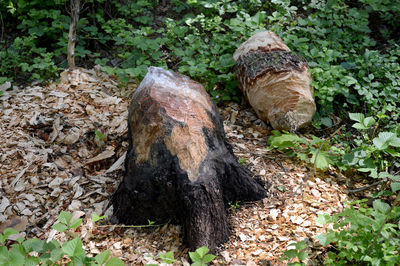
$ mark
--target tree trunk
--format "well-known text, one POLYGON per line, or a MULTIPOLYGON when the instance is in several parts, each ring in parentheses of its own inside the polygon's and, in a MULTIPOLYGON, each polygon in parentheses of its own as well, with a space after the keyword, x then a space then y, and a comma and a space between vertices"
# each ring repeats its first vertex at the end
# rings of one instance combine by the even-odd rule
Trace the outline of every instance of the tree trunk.
POLYGON ((76 32, 77 24, 79 20, 79 16, 81 5, 80 0, 71 0, 70 3, 71 20, 69 29, 68 40, 68 53, 67 57, 69 68, 70 69, 74 69, 75 67, 75 56, 74 52, 75 50, 76 36, 76 32))
POLYGON ((264 187, 253 179, 251 173, 239 164, 230 147, 225 141, 222 121, 215 106, 202 86, 183 75, 167 71, 161 68, 150 67, 148 73, 134 94, 129 110, 129 147, 125 161, 126 175, 113 196, 114 214, 119 221, 126 224, 147 224, 148 220, 163 222, 169 221, 183 225, 184 241, 192 250, 206 244, 211 250, 229 238, 230 232, 227 214, 228 202, 256 200, 263 198, 266 193, 264 187))

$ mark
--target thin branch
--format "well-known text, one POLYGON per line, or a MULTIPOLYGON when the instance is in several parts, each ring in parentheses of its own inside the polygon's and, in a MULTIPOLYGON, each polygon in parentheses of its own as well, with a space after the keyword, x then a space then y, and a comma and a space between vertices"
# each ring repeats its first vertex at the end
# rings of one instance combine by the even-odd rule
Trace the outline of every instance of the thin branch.
POLYGON ((359 188, 351 189, 353 190, 348 189, 347 192, 350 193, 355 193, 363 191, 380 184, 386 181, 387 180, 382 180, 378 181, 372 184, 359 188))
POLYGON ((106 227, 123 228, 140 228, 155 227, 159 227, 170 223, 170 221, 169 219, 166 223, 158 224, 139 225, 98 225, 97 227, 101 228, 106 227))

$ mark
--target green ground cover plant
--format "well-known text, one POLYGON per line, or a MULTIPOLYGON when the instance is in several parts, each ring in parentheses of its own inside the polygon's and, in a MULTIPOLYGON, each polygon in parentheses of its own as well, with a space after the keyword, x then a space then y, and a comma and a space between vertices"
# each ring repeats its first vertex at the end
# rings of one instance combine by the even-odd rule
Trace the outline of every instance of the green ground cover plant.
MULTIPOLYGON (((0 236, 0 265, 10 265, 14 266, 27 265, 60 265, 68 262, 68 265, 93 265, 116 266, 120 266, 125 264, 118 258, 110 257, 110 250, 107 250, 93 257, 88 257, 82 245, 82 239, 78 236, 62 244, 56 240, 47 241, 36 238, 30 238, 26 239, 23 237, 17 239, 14 244, 4 245, 8 237, 20 233, 12 228, 7 228, 0 236)), ((62 211, 58 217, 58 222, 51 227, 59 232, 76 229, 82 224, 82 218, 72 220, 72 214, 68 212, 62 211)), ((103 218, 93 214, 92 221, 95 222, 103 218)))
MULTIPOLYGON (((352 127, 358 130, 357 136, 353 139, 351 144, 353 148, 335 154, 338 158, 336 166, 343 170, 350 169, 355 169, 367 177, 379 180, 375 185, 382 184, 381 189, 375 191, 371 196, 372 206, 367 204, 368 199, 358 200, 348 203, 349 207, 339 213, 331 215, 327 214, 319 215, 316 221, 321 224, 332 224, 334 228, 314 238, 322 245, 327 246, 329 251, 324 259, 324 264, 331 265, 365 264, 370 265, 397 265, 400 261, 400 192, 400 182, 399 167, 400 135, 395 132, 379 131, 379 121, 386 117, 380 113, 376 119, 372 117, 366 117, 360 113, 349 113, 350 119, 355 122, 352 127)), ((288 154, 296 153, 299 158, 310 154, 310 146, 306 139, 289 133, 276 133, 269 140, 271 147, 284 151, 288 154)), ((281 259, 285 261, 297 258, 299 262, 291 263, 291 265, 300 265, 307 258, 305 246, 299 242, 295 244, 295 249, 291 249, 285 252, 281 259)), ((319 160, 317 155, 315 162, 319 160)))

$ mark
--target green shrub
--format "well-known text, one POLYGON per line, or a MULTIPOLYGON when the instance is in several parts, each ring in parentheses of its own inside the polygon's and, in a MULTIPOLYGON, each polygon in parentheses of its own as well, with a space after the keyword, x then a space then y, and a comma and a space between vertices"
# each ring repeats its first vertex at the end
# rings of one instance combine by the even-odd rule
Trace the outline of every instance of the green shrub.
MULTIPOLYGON (((35 238, 28 238, 30 239, 21 238, 17 239, 15 244, 4 246, 8 236, 19 233, 14 229, 8 227, 0 236, 0 265, 59 265, 67 260, 69 261, 67 265, 94 265, 117 266, 125 265, 120 259, 114 257, 110 257, 110 251, 107 250, 93 257, 87 257, 80 238, 76 237, 64 243, 60 243, 55 240, 48 241, 35 238)), ((51 227, 59 232, 63 232, 67 230, 78 228, 82 224, 82 219, 71 220, 72 218, 72 214, 68 212, 62 211, 58 217, 58 222, 51 227)), ((94 216, 98 219, 102 217, 94 216)))

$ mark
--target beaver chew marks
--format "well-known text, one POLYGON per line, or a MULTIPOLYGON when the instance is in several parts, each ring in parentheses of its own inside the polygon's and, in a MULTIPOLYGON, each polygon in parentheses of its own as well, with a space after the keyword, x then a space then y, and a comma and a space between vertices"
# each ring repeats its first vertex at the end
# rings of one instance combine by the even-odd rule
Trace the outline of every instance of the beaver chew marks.
POLYGON ((200 84, 183 75, 167 71, 161 68, 150 67, 146 76, 134 94, 129 110, 129 146, 125 162, 126 174, 111 200, 114 207, 114 215, 121 222, 127 224, 146 224, 148 220, 163 222, 171 221, 183 225, 184 242, 192 249, 205 245, 212 249, 227 240, 230 234, 227 213, 228 202, 262 199, 265 195, 265 188, 253 179, 250 172, 242 167, 237 161, 229 145, 225 142, 222 122, 215 106, 208 95, 200 84))
POLYGON ((270 123, 274 129, 293 131, 303 127, 310 123, 316 110, 311 83, 311 77, 308 71, 308 66, 305 60, 292 52, 290 50, 277 35, 268 31, 258 33, 250 38, 237 49, 233 57, 236 62, 235 73, 239 83, 240 88, 260 119, 270 123))

